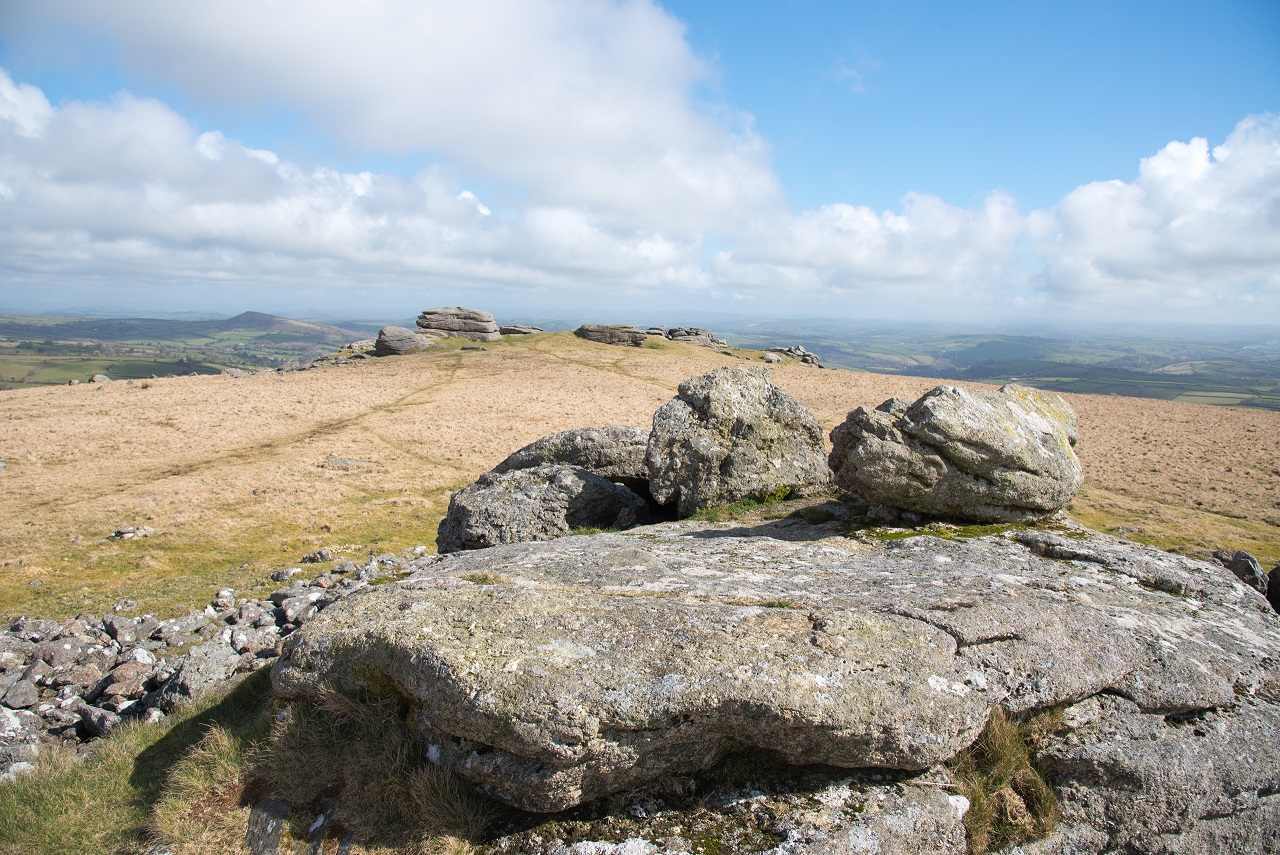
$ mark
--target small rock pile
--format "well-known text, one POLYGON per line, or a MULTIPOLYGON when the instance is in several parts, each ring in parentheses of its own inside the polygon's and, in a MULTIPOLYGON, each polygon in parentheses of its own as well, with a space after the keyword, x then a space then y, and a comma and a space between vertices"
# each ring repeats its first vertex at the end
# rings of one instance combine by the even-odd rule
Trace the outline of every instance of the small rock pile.
POLYGON ((714 349, 727 347, 727 343, 704 328, 690 327, 676 327, 669 330, 665 335, 669 340, 681 342, 714 349))
MULTIPOLYGON (((196 698, 234 676, 270 665, 278 654, 280 643, 325 608, 383 576, 407 572, 419 555, 371 557, 364 567, 345 561, 309 580, 297 580, 262 599, 237 597, 233 589, 220 590, 206 608, 163 620, 151 615, 130 617, 114 612, 98 618, 85 613, 64 621, 18 618, 0 633, 0 780, 28 770, 42 745, 62 744, 80 749, 131 719, 160 720, 182 702, 196 698)), ((272 579, 283 583, 301 571, 293 567, 274 572, 272 579)), ((122 613, 137 606, 129 600, 117 605, 122 613)))

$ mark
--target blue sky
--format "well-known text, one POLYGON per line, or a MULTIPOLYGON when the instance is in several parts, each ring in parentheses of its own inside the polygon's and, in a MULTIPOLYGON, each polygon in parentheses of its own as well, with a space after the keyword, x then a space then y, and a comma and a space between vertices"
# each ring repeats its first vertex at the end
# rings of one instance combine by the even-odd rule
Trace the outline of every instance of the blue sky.
POLYGON ((430 305, 463 302, 514 315, 582 312, 670 324, 700 312, 974 320, 1140 320, 1280 322, 1280 6, 1273 2, 1185 3, 667 2, 483 0, 465 4, 408 0, 182 3, 0 2, 0 311, 106 307, 406 316, 430 305))

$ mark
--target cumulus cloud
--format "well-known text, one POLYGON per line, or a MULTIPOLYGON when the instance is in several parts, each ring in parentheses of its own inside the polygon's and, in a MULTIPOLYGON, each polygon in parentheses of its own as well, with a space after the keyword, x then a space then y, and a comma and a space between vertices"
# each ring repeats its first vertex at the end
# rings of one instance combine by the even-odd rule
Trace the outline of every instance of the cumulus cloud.
POLYGON ((1142 160, 1137 178, 1130 182, 1115 180, 1089 183, 1070 192, 1052 212, 1043 213, 1035 227, 1044 235, 1041 253, 1044 260, 1043 287, 1049 298, 1071 303, 1113 306, 1126 313, 1144 307, 1158 316, 1180 308, 1244 312, 1251 303, 1270 312, 1274 322, 1280 294, 1280 116, 1260 115, 1243 119, 1223 143, 1211 149, 1205 138, 1171 142, 1156 154, 1142 160))
POLYGON ((686 44, 683 25, 651 0, 370 0, 358 4, 337 0, 221 0, 215 3, 177 4, 155 0, 52 0, 8 10, 11 29, 32 39, 65 39, 70 21, 99 36, 109 34, 119 46, 119 61, 154 80, 178 85, 198 99, 234 106, 282 107, 300 113, 329 136, 362 150, 399 153, 425 151, 486 178, 513 183, 540 205, 585 207, 613 225, 653 229, 730 229, 749 211, 781 203, 781 187, 768 165, 769 150, 744 117, 711 114, 695 107, 694 92, 711 72, 686 44))
MULTIPOLYGON (((341 306, 354 288, 380 288, 417 308, 426 287, 454 296, 468 288, 540 295, 545 307, 579 307, 601 296, 669 306, 743 304, 755 313, 834 311, 940 317, 1033 311, 1058 315, 1275 321, 1280 302, 1280 118, 1251 116, 1216 148, 1203 139, 1172 143, 1142 162, 1133 181, 1099 181, 1076 188, 1052 209, 1024 214, 1012 197, 995 191, 973 207, 954 206, 926 193, 909 193, 897 210, 881 211, 842 201, 795 212, 781 198, 759 141, 697 114, 686 85, 699 73, 670 18, 646 3, 596 5, 582 0, 602 20, 633 14, 659 34, 650 40, 685 70, 669 74, 667 123, 650 134, 607 104, 599 107, 603 127, 588 129, 592 98, 622 96, 585 79, 587 107, 566 105, 580 147, 554 153, 552 121, 522 154, 519 139, 487 140, 496 119, 480 110, 488 154, 473 160, 441 156, 413 176, 308 166, 199 126, 163 102, 122 92, 107 101, 50 103, 43 92, 0 71, 0 279, 6 295, 57 295, 79 287, 125 296, 133 288, 169 289, 169 307, 213 291, 308 296, 309 305, 341 306), (502 192, 475 178, 474 163, 525 158, 502 192)), ((434 121, 457 123, 466 117, 459 109, 434 121)), ((651 92, 652 81, 633 81, 635 92, 651 92)), ((353 114, 373 123, 375 106, 353 114)), ((336 25, 324 19, 314 26, 325 34, 336 25)))
MULTIPOLYGON (((496 218, 471 190, 459 189, 448 169, 435 165, 408 179, 386 174, 303 168, 270 152, 248 148, 216 131, 201 132, 163 103, 122 93, 107 103, 70 102, 56 109, 25 91, 25 111, 8 108, 0 116, 0 272, 6 283, 52 284, 71 281, 164 282, 197 290, 212 283, 270 283, 299 291, 372 281, 402 286, 433 280, 455 284, 542 287, 568 292, 598 285, 601 276, 640 282, 653 278, 653 268, 696 265, 696 247, 633 231, 611 232, 577 211, 529 205, 510 218, 496 218)), ((23 91, 0 69, 0 93, 23 91)))
POLYGON ((1025 285, 1026 276, 1014 267, 1015 250, 1026 234, 1026 221, 1010 195, 992 192, 976 210, 958 208, 930 195, 914 193, 905 197, 901 211, 877 212, 865 206, 837 203, 760 222, 755 237, 738 249, 721 253, 717 260, 717 275, 726 281, 758 289, 780 284, 788 289, 838 300, 868 301, 877 305, 916 305, 921 312, 930 314, 963 306, 965 315, 981 309, 1001 308, 997 303, 1008 299, 1008 290, 1025 285))

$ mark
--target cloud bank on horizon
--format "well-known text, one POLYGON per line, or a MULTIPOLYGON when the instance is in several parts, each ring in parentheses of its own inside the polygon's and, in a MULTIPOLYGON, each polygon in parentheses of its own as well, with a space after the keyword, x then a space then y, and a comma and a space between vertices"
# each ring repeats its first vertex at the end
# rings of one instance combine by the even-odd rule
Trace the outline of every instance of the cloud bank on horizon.
POLYGON ((746 113, 703 97, 718 70, 691 47, 683 23, 652 2, 481 0, 464 4, 402 0, 192 4, 45 2, 12 17, 9 36, 66 48, 89 31, 112 42, 129 74, 182 97, 163 99, 123 89, 106 98, 50 98, 41 86, 0 68, 0 306, 39 309, 90 303, 163 309, 304 306, 349 314, 463 299, 549 313, 587 306, 729 309, 754 314, 810 313, 937 318, 1007 317, 1280 322, 1280 116, 1245 115, 1224 140, 1176 139, 1134 164, 1137 177, 1086 182, 1046 209, 1023 210, 1014 196, 996 189, 966 208, 917 189, 889 211, 847 200, 796 209, 771 162, 771 148, 746 113), (232 109, 286 112, 345 151, 420 157, 414 170, 347 169, 252 146, 189 117, 186 101, 232 109))

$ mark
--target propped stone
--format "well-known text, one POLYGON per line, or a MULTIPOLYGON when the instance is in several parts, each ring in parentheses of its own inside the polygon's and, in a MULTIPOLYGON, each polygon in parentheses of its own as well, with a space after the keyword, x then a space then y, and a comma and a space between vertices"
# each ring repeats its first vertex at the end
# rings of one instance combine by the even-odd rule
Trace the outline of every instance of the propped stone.
POLYGON ((703 509, 748 498, 758 499, 779 492, 805 496, 825 487, 829 479, 822 430, 817 420, 800 402, 774 385, 767 368, 724 367, 680 383, 679 394, 656 412, 646 458, 652 495, 660 504, 676 503, 679 516, 686 517, 703 509))
POLYGON ((633 426, 614 425, 605 427, 575 428, 546 436, 516 451, 494 467, 492 471, 499 474, 520 469, 528 469, 547 464, 560 464, 581 467, 610 481, 618 482, 639 493, 648 491, 648 474, 644 459, 651 431, 633 426))
POLYGON ((1010 384, 994 391, 964 389, 942 385, 932 390, 905 409, 894 399, 873 411, 858 407, 832 433, 831 467, 836 485, 873 503, 929 515, 985 522, 1018 521, 1043 517, 1065 507, 1083 482, 1083 469, 1073 450, 1078 435, 1074 411, 1060 396, 1010 384))
POLYGON ((440 553, 486 548, 502 544, 550 539, 565 536, 578 527, 625 528, 647 519, 648 507, 643 499, 630 490, 579 467, 565 465, 547 464, 533 468, 514 470, 499 474, 487 473, 451 497, 448 511, 438 528, 437 549, 440 553))

